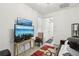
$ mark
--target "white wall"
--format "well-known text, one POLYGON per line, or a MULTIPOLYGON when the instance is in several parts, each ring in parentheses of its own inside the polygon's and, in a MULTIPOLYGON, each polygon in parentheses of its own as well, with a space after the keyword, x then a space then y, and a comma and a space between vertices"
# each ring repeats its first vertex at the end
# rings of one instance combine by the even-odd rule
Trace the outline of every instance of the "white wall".
POLYGON ((39 18, 38 16, 37 23, 38 24, 36 24, 38 28, 37 27, 37 32, 43 32, 43 17, 41 15, 39 18))
POLYGON ((44 15, 44 17, 50 18, 48 17, 53 17, 54 27, 54 39, 55 43, 59 43, 60 40, 64 40, 71 36, 71 24, 74 23, 79 23, 79 7, 75 7, 71 8, 66 8, 62 10, 55 12, 54 12, 50 14, 44 15))
MULTIPOLYGON (((37 29, 37 25, 35 24, 37 24, 37 20, 40 15, 40 14, 31 8, 24 4, 17 4, 11 3, 13 4, 0 4, 0 50, 6 49, 10 49, 12 54, 13 52, 13 43, 14 39, 13 36, 14 38, 13 34, 14 36, 13 32, 15 20, 18 18, 16 17, 21 17, 30 19, 34 22, 33 23, 35 30, 37 29)), ((36 33, 35 34, 36 36, 36 33)))
POLYGON ((43 21, 44 25, 43 27, 45 28, 43 28, 44 32, 44 40, 42 41, 46 42, 49 38, 49 19, 44 19, 44 23, 43 21))

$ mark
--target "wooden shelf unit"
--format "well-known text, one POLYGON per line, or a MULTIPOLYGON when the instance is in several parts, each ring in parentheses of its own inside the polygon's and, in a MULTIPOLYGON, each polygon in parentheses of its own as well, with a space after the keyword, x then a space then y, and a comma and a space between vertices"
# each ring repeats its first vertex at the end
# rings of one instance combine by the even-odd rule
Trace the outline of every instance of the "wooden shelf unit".
POLYGON ((14 42, 14 55, 17 56, 22 53, 24 53, 26 51, 25 48, 25 44, 29 43, 30 44, 30 48, 32 48, 32 45, 33 39, 27 39, 29 40, 25 40, 20 42, 14 42), (20 54, 19 50, 19 49, 21 45, 24 46, 24 49, 20 54))

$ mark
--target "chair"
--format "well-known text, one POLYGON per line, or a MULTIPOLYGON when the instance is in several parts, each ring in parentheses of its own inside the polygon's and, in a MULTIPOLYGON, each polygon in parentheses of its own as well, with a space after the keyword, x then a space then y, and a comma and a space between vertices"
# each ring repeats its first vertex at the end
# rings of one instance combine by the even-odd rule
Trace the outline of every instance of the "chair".
POLYGON ((35 45, 37 42, 39 47, 42 43, 43 45, 43 33, 41 32, 39 32, 38 35, 35 40, 35 45))

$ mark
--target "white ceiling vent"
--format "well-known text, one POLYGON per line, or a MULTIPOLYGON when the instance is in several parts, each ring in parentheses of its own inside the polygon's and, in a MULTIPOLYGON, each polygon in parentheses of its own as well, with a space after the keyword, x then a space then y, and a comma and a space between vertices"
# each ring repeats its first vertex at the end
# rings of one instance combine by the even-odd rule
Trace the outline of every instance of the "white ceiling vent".
POLYGON ((61 8, 69 7, 69 3, 64 3, 60 5, 60 9, 61 8))

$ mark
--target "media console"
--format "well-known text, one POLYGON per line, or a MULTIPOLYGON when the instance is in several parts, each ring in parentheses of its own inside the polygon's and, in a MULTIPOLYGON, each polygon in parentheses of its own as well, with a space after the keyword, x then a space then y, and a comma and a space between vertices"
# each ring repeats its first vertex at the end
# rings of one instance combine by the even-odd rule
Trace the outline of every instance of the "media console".
POLYGON ((25 52, 26 51, 25 47, 26 48, 25 46, 28 42, 30 45, 30 47, 31 49, 33 44, 31 43, 34 42, 33 39, 27 39, 29 40, 25 40, 20 42, 14 42, 14 55, 16 56, 20 55, 20 54, 25 52), (20 50, 20 46, 23 46, 24 48, 22 52, 18 51, 20 50))

